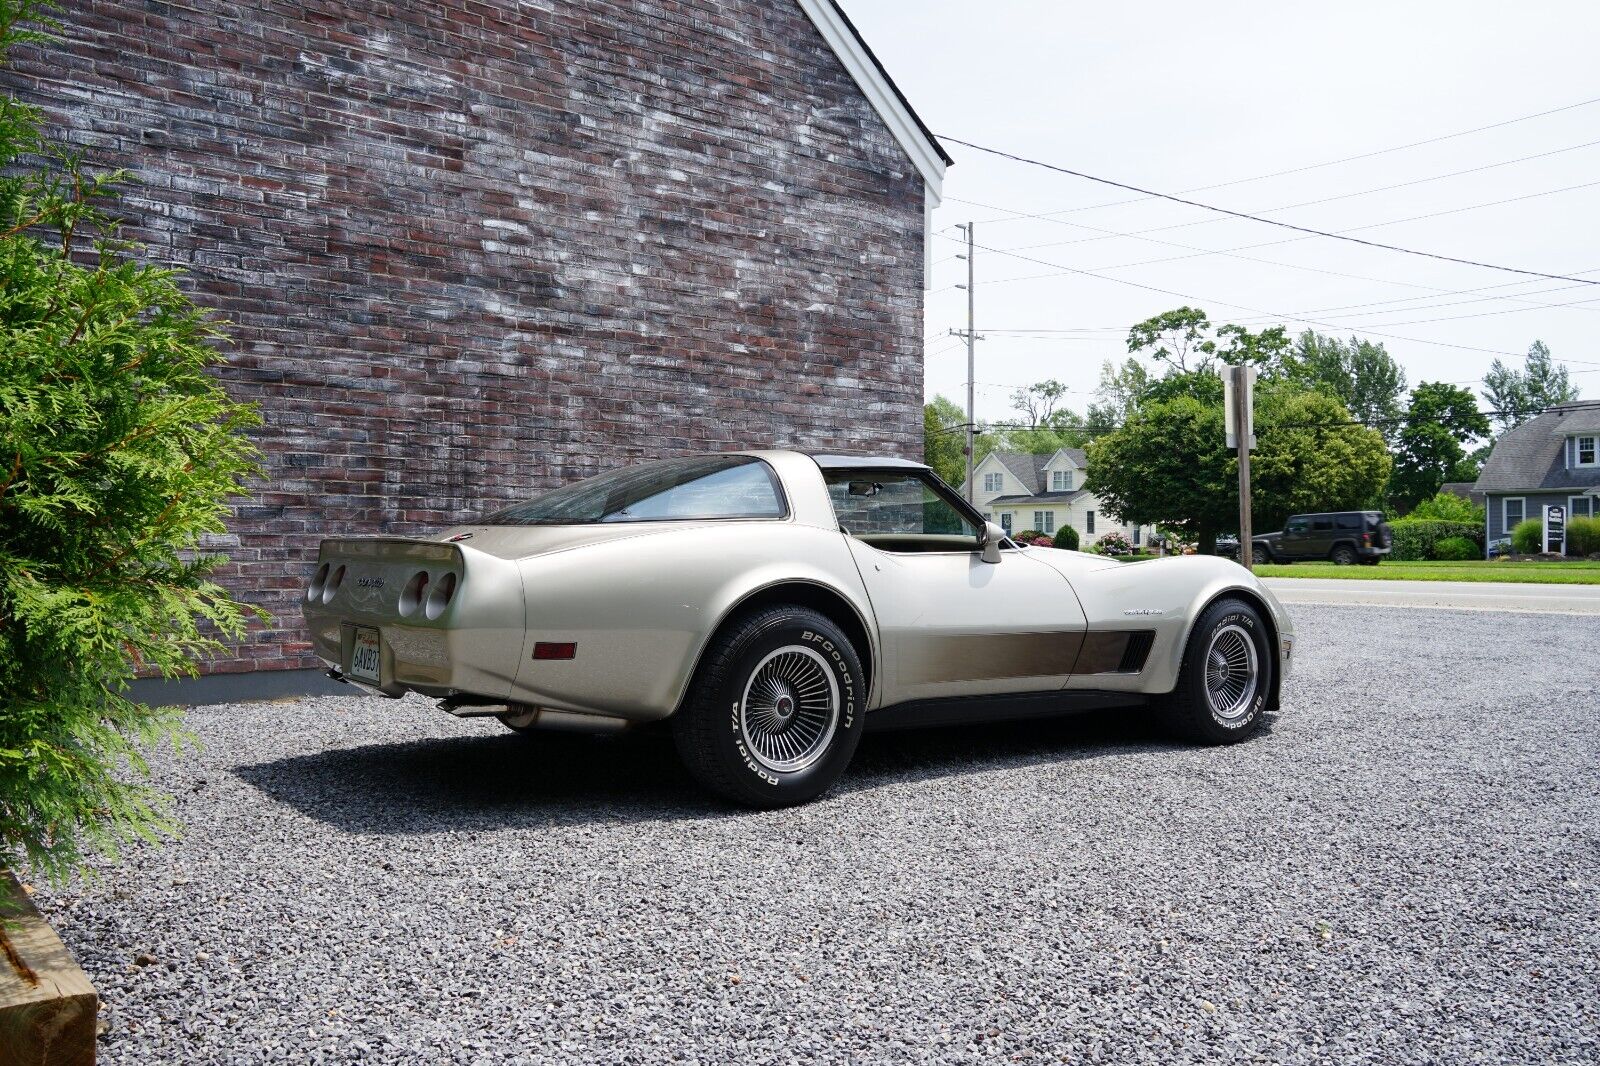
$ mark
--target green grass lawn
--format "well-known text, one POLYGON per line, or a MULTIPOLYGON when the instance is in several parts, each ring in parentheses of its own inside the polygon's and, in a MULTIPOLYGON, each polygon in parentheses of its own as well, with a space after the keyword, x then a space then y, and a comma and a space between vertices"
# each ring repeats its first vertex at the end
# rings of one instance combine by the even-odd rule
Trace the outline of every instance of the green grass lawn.
POLYGON ((1255 566, 1255 572, 1261 577, 1318 578, 1361 580, 1413 580, 1558 584, 1600 584, 1600 561, 1576 560, 1557 562, 1503 562, 1479 560, 1456 562, 1393 562, 1387 560, 1376 566, 1339 566, 1329 562, 1313 562, 1255 566))

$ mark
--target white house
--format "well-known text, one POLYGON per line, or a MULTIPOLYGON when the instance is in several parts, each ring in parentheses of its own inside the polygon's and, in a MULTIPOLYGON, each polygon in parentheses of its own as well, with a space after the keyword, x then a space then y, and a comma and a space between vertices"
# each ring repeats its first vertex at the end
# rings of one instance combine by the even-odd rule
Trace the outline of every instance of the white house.
POLYGON ((1135 546, 1146 543, 1151 529, 1123 523, 1117 516, 1106 511, 1096 496, 1083 488, 1088 471, 1086 454, 1083 449, 1063 448, 1050 455, 993 451, 975 466, 976 489, 971 498, 977 508, 1009 533, 1033 530, 1053 536, 1059 528, 1069 525, 1078 531, 1081 547, 1085 548, 1112 530, 1125 535, 1135 546))

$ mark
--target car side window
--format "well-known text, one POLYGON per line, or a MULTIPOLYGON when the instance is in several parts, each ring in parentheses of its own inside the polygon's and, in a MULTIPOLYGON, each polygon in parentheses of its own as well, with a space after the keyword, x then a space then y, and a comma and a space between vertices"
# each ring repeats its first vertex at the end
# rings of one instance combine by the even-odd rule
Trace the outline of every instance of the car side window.
MULTIPOLYGON (((897 542, 894 538, 952 537, 975 542, 977 530, 973 522, 921 478, 912 473, 842 471, 826 471, 825 478, 838 521, 850 534, 884 546, 888 550, 918 550, 910 544, 897 542)), ((951 547, 936 541, 930 547, 951 547)))
POLYGON ((1292 534, 1303 533, 1307 531, 1309 527, 1308 520, 1300 518, 1290 520, 1286 526, 1286 532, 1292 534))
POLYGON ((1332 519, 1326 518, 1319 518, 1314 520, 1312 527, 1314 531, 1331 531, 1333 527, 1332 519))
POLYGON ((1337 516, 1336 521, 1337 527, 1341 530, 1360 530, 1363 526, 1363 516, 1355 514, 1337 516))

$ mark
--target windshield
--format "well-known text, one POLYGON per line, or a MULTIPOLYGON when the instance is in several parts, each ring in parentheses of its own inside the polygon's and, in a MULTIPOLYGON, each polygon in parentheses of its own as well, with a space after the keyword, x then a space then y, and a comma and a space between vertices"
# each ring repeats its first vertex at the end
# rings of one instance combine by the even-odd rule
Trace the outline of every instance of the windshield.
POLYGON ((561 525, 679 520, 782 518, 787 512, 775 477, 767 464, 751 456, 723 455, 666 460, 619 469, 555 489, 530 501, 505 508, 483 519, 486 525, 561 525))

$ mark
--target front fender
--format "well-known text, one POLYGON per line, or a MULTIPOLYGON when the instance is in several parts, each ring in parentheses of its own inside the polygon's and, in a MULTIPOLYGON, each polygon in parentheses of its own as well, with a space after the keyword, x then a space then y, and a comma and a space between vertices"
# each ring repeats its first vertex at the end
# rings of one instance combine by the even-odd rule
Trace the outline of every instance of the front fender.
POLYGON ((1209 604, 1232 591, 1259 604, 1273 633, 1271 641, 1280 679, 1287 671, 1288 663, 1283 654, 1284 641, 1293 639, 1292 621, 1273 595, 1251 572, 1232 560, 1198 555, 1173 557, 1084 570, 1069 577, 1085 612, 1090 630, 1152 630, 1154 638, 1144 671, 1124 676, 1098 674, 1091 677, 1074 677, 1067 686, 1124 689, 1155 694, 1170 692, 1176 686, 1185 647, 1196 620, 1209 604))

